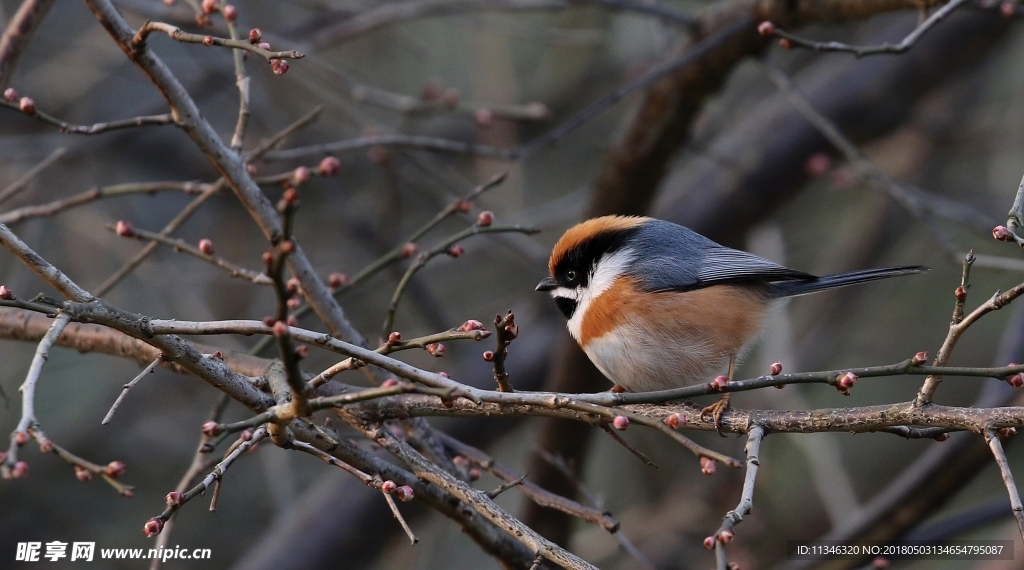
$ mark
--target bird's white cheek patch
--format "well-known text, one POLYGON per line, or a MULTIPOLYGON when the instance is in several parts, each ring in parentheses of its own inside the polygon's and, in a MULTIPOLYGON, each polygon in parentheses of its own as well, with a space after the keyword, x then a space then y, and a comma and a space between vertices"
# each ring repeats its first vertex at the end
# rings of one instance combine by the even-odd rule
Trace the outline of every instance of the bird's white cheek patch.
POLYGON ((568 322, 568 330, 579 343, 581 338, 582 323, 591 303, 602 294, 612 287, 616 279, 625 273, 634 258, 633 251, 625 247, 613 253, 602 257, 596 265, 594 271, 590 276, 588 287, 581 287, 572 292, 572 296, 577 302, 576 310, 568 322))

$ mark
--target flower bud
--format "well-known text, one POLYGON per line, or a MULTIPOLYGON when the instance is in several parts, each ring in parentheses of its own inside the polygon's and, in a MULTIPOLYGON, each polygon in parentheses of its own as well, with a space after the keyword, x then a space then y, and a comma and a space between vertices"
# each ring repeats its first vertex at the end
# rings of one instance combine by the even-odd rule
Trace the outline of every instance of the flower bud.
POLYGON ((275 322, 272 328, 272 331, 275 337, 284 337, 288 336, 289 332, 289 328, 287 324, 283 321, 279 321, 281 320, 275 322))
POLYGON ((54 444, 50 440, 44 439, 39 444, 39 448, 41 453, 51 453, 54 449, 54 444))
POLYGON ((208 437, 213 437, 219 435, 222 431, 222 427, 215 421, 208 421, 201 425, 201 430, 204 435, 208 437))
POLYGON ((223 7, 222 13, 226 21, 233 23, 237 20, 238 14, 238 10, 234 5, 228 4, 223 7))
POLYGON ((708 457, 701 457, 700 460, 701 470, 703 474, 708 475, 715 473, 716 469, 716 461, 708 457))
POLYGON ((392 480, 388 480, 383 482, 380 489, 383 493, 387 494, 391 494, 395 492, 398 487, 396 483, 392 480))
POLYGON ((203 45, 208 47, 214 45, 214 38, 211 36, 205 36, 202 41, 203 45))
POLYGON ((262 320, 262 324, 265 326, 269 327, 273 327, 276 322, 276 321, 275 317, 271 316, 265 316, 262 320))
POLYGON ((0 299, 7 300, 13 300, 15 297, 12 290, 8 286, 4 285, 0 285, 0 299))
POLYGON ((921 366, 926 364, 928 357, 928 353, 925 351, 917 352, 911 360, 911 364, 914 366, 921 366))
POLYGON ((446 349, 443 344, 439 343, 429 343, 425 348, 429 354, 435 357, 443 357, 446 353, 446 349))
POLYGON ((401 341, 401 333, 396 331, 389 334, 387 342, 388 344, 392 345, 396 344, 401 341))
POLYGON ((272 69, 273 73, 277 75, 282 75, 286 74, 290 67, 290 65, 287 60, 281 59, 272 59, 270 62, 272 69))
POLYGON ((404 502, 408 502, 413 500, 415 494, 413 488, 410 486, 401 486, 396 489, 395 494, 398 499, 404 502))
POLYGON ((25 445, 31 438, 30 434, 26 431, 20 431, 15 433, 14 439, 16 444, 19 446, 25 445))
POLYGON ((705 548, 709 550, 714 549, 716 541, 715 536, 709 536, 704 539, 703 544, 705 548))
POLYGON ((966 289, 962 286, 958 286, 955 290, 954 294, 958 301, 962 301, 966 300, 967 294, 966 289))
POLYGON ((478 468, 474 467, 469 469, 467 473, 468 477, 471 482, 476 481, 480 478, 481 472, 478 468))
POLYGON ((13 88, 7 88, 3 94, 4 100, 12 104, 16 99, 17 100, 19 96, 17 91, 13 88))
POLYGON ((943 433, 936 435, 933 439, 938 442, 942 442, 946 441, 949 437, 950 436, 946 433, 943 433))
POLYGON ((381 387, 386 388, 394 387, 399 385, 399 381, 397 379, 393 378, 389 378, 384 381, 381 385, 381 387))
POLYGON ((240 435, 240 439, 245 442, 251 441, 253 437, 253 432, 250 428, 242 431, 240 435))
POLYGON ((1024 377, 1021 373, 1017 373, 1010 376, 1006 378, 1006 382, 1011 386, 1015 388, 1021 388, 1024 384, 1024 377))
POLYGON ((467 469, 471 466, 471 462, 465 457, 461 455, 456 455, 452 460, 453 464, 462 469, 467 469))
POLYGON ((400 252, 400 258, 408 258, 413 256, 418 253, 418 247, 415 243, 409 242, 403 245, 400 252))
POLYGON ((486 108, 481 108, 476 110, 474 117, 474 120, 477 126, 481 128, 485 128, 490 127, 493 123, 493 111, 486 108))
POLYGON ((250 44, 258 44, 262 39, 262 32, 260 28, 254 28, 249 31, 248 38, 250 44))
POLYGON ((78 480, 84 482, 90 481, 92 477, 92 473, 87 469, 83 467, 75 465, 74 468, 75 475, 78 480))
POLYGON ((161 532, 165 523, 161 517, 153 517, 145 523, 143 531, 147 537, 151 537, 155 536, 161 532))
POLYGON ((843 392, 853 387, 858 379, 858 376, 850 372, 846 372, 837 379, 837 385, 843 392))
POLYGON ((174 491, 168 493, 165 497, 165 502, 168 507, 176 507, 180 505, 182 496, 180 492, 174 491))
POLYGON ((728 544, 732 541, 734 537, 734 533, 729 530, 723 530, 716 534, 717 540, 723 544, 728 544))
POLYGON ((454 245, 447 250, 446 254, 453 258, 457 258, 465 253, 465 249, 460 245, 454 245))
POLYGON ((781 362, 775 362, 770 365, 769 374, 773 376, 779 375, 783 369, 781 362))
POLYGON ((618 415, 614 417, 612 424, 615 429, 620 430, 625 430, 629 425, 629 420, 626 416, 618 415))
POLYGON ((728 377, 724 375, 720 375, 715 378, 712 384, 716 390, 720 390, 724 388, 728 385, 729 381, 728 377))
POLYGON ((482 353, 482 357, 485 362, 493 362, 494 358, 495 358, 495 354, 493 351, 487 350, 482 353))
POLYGON ((456 206, 456 210, 461 213, 467 213, 471 211, 472 205, 470 201, 466 200, 460 200, 456 206))
POLYGON ((115 228, 115 232, 118 236, 125 237, 132 237, 136 235, 135 231, 133 227, 128 221, 121 220, 116 223, 115 228))
POLYGON ((1012 241, 1012 235, 1010 231, 1005 226, 999 225, 992 229, 993 238, 999 241, 1003 241, 1005 242, 1012 241))
POLYGON ((204 238, 199 241, 198 246, 201 252, 206 255, 210 256, 214 254, 214 248, 213 243, 210 239, 204 238))
POLYGON ((16 462, 11 471, 11 476, 15 479, 19 479, 26 478, 29 474, 30 471, 29 466, 24 460, 16 462))
POLYGON ((270 43, 265 42, 261 42, 257 44, 257 47, 266 51, 270 51, 271 47, 270 43))
POLYGON ((758 26, 757 30, 760 35, 764 37, 772 37, 775 33, 775 27, 772 22, 768 21, 762 21, 758 26))
POLYGON ((22 97, 19 102, 19 109, 24 113, 31 116, 36 114, 36 108, 34 102, 34 100, 28 97, 22 97))
POLYGON ((294 352, 295 357, 299 360, 304 359, 309 356, 310 350, 308 346, 304 345, 299 345, 295 347, 294 352))
POLYGON ((794 46, 792 42, 789 39, 783 38, 779 40, 779 46, 784 49, 792 49, 794 46))
POLYGON ((1017 431, 1015 427, 1004 427, 999 430, 1001 436, 1005 437, 1009 437, 1017 434, 1017 431))
POLYGON ((107 476, 112 478, 116 478, 124 474, 126 470, 125 464, 120 461, 112 461, 105 467, 104 472, 107 476))
POLYGON ((493 212, 489 211, 483 211, 478 215, 477 225, 481 227, 487 227, 491 225, 494 220, 494 216, 493 212))
POLYGON ((346 286, 348 284, 349 280, 348 276, 345 274, 337 272, 332 272, 328 277, 328 283, 330 287, 334 288, 338 288, 346 286))
POLYGON ((202 0, 201 7, 204 14, 210 14, 215 13, 218 9, 218 0, 202 0))
POLYGON ((680 425, 680 417, 678 413, 673 413, 665 417, 664 423, 670 427, 670 428, 675 429, 680 425))
POLYGON ((478 330, 483 330, 483 325, 479 320, 469 319, 458 328, 457 331, 462 332, 466 332, 478 330))

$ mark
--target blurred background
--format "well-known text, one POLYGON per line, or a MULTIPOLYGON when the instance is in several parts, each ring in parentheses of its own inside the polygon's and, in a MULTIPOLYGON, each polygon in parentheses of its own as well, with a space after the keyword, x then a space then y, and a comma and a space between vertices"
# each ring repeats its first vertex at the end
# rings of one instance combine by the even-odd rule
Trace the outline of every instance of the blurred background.
MULTIPOLYGON (((521 331, 507 362, 515 388, 597 392, 610 387, 579 355, 550 299, 534 292, 551 246, 566 228, 591 214, 644 212, 687 225, 719 241, 817 275, 894 264, 929 264, 928 274, 796 299, 780 310, 737 376, 762 375, 775 360, 792 372, 895 363, 943 343, 966 250, 987 256, 974 267, 968 308, 1021 281, 1024 263, 1015 248, 991 240, 990 229, 1004 220, 1024 170, 1024 40, 1019 19, 968 3, 904 54, 867 57, 783 49, 767 39, 734 65, 708 61, 690 74, 706 74, 708 97, 681 90, 655 115, 657 98, 638 91, 571 134, 516 161, 400 145, 353 144, 336 151, 341 174, 304 185, 295 236, 321 273, 356 274, 459 196, 501 171, 509 178, 479 198, 472 212, 446 221, 420 242, 425 248, 470 225, 481 210, 492 210, 498 222, 538 226, 539 235, 479 236, 463 242, 465 256, 437 258, 418 274, 398 309, 394 328, 411 338, 514 309, 521 331), (811 106, 835 124, 898 189, 860 175, 864 163, 851 163, 814 127, 770 77, 771 70, 789 76, 811 106), (643 133, 666 131, 650 165, 637 158, 643 133)), ((246 150, 321 105, 321 116, 255 165, 257 176, 316 166, 326 152, 290 153, 286 150, 383 134, 406 134, 512 149, 547 132, 595 101, 680 53, 692 41, 690 29, 666 17, 583 2, 559 10, 470 9, 356 29, 359 15, 389 2, 256 0, 238 4, 240 30, 260 27, 273 48, 305 52, 283 77, 250 57, 251 114, 246 150)), ((55 349, 39 383, 36 416, 53 441, 96 463, 123 460, 135 497, 123 499, 101 481, 80 483, 69 465, 30 444, 21 452, 31 476, 0 483, 0 566, 12 568, 16 542, 95 541, 98 548, 150 547, 141 525, 164 509, 163 498, 187 469, 217 392, 197 379, 160 369, 132 390, 109 426, 99 422, 139 365, 117 357, 55 349)), ((977 435, 956 433, 943 443, 879 434, 770 435, 763 444, 753 512, 739 527, 729 555, 744 568, 803 567, 785 559, 786 541, 836 535, 893 539, 903 536, 1012 539, 1024 554, 999 473, 977 435)), ((539 419, 431 421, 550 488, 608 508, 640 556, 627 554, 605 530, 527 504, 514 489, 497 500, 527 523, 601 568, 709 569, 714 556, 700 545, 739 499, 742 470, 702 475, 694 457, 658 434, 634 428, 624 436, 659 466, 647 467, 615 442, 587 426, 539 419), (540 457, 547 448, 570 464, 572 481, 540 457)), ((169 568, 497 568, 450 520, 414 502, 401 506, 421 542, 412 547, 377 492, 314 458, 263 445, 228 471, 215 514, 199 499, 179 511, 170 545, 213 549, 210 562, 167 562, 169 568)), ((152 126, 91 136, 68 135, 10 109, 0 109, 0 188, 13 183, 58 149, 65 151, 0 210, 40 204, 98 187, 135 182, 216 180, 217 174, 184 133, 171 126, 152 126)), ((80 2, 56 2, 8 82, 45 112, 80 125, 165 112, 167 104, 80 2)), ((109 198, 11 225, 21 238, 84 287, 93 290, 143 247, 103 228, 118 219, 157 232, 195 197, 170 191, 109 198)), ((259 319, 273 312, 273 293, 168 248, 160 248, 104 297, 115 306, 161 319, 259 319)), ((237 116, 238 95, 230 50, 178 43, 155 33, 148 43, 176 74, 214 127, 229 141, 237 116)), ((224 191, 208 201, 174 234, 192 244, 207 237, 225 259, 258 271, 266 242, 232 194, 224 191)), ((737 408, 807 409, 909 401, 921 378, 863 379, 847 398, 828 386, 800 386, 735 394, 737 408)), ((1024 316, 1014 306, 982 318, 960 341, 950 365, 986 366, 1024 360, 1024 316)), ((807 25, 795 30, 808 38, 870 44, 901 40, 923 16, 905 9, 840 24, 807 25)), ((362 333, 375 343, 405 261, 342 296, 341 303, 362 333)), ((19 393, 35 344, 8 340, 0 344, 0 434, 13 429, 20 415, 19 393)), ((480 358, 481 345, 449 343, 445 359, 403 352, 402 359, 477 386, 492 386, 491 366, 480 358)), ((937 394, 940 404, 1007 405, 1015 398, 992 380, 947 378, 937 394)), ((199 32, 188 2, 115 1, 132 27, 152 18, 199 32)), ((754 3, 722 0, 635 3, 711 20, 754 3)), ((52 292, 8 253, 0 251, 0 281, 24 297, 52 292)), ((899 568, 1012 568, 1017 562, 892 561, 899 568)), ((697 442, 742 457, 743 438, 695 432, 697 442)), ((330 353, 313 350, 303 369, 315 373, 334 362, 330 353)), ((252 338, 215 338, 227 350, 249 350, 252 338)), ((0 0, 0 20, 5 26, 21 2, 0 0)), ((148 561, 105 561, 94 567, 142 568, 148 561)), ((1024 457, 1009 443, 1010 464, 1024 477, 1024 457)), ((249 412, 232 402, 225 419, 242 420, 249 412)), ((226 36, 223 18, 213 17, 209 33, 226 36)), ((476 485, 489 490, 500 483, 486 474, 476 485)), ((264 190, 275 201, 283 190, 270 184, 264 190)))

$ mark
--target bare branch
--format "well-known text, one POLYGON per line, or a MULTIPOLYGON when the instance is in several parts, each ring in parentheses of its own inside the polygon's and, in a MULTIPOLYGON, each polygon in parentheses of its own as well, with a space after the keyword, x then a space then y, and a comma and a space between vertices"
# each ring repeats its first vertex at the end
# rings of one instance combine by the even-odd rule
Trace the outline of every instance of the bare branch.
POLYGON ((123 386, 123 389, 101 422, 102 425, 107 425, 111 420, 113 415, 123 400, 127 395, 129 390, 142 379, 152 372, 157 366, 163 362, 162 354, 152 362, 145 368, 133 379, 128 383, 123 386))
POLYGON ((1024 508, 1005 453, 998 434, 996 430, 992 429, 988 429, 984 431, 984 436, 991 450, 1000 471, 1005 486, 1009 495, 1011 508, 1019 530, 1024 539, 1024 508))
POLYGON ((55 150, 42 161, 37 164, 17 180, 0 191, 0 204, 22 190, 43 170, 52 164, 66 153, 66 149, 62 147, 55 150))
POLYGON ((207 35, 184 32, 180 28, 166 23, 148 21, 135 34, 131 41, 132 49, 139 50, 144 48, 148 35, 155 31, 165 33, 173 40, 184 43, 197 43, 209 46, 214 45, 228 47, 238 50, 244 50, 255 54, 269 61, 276 59, 300 59, 305 56, 297 51, 283 51, 275 52, 261 47, 256 43, 252 43, 247 40, 221 38, 207 35))

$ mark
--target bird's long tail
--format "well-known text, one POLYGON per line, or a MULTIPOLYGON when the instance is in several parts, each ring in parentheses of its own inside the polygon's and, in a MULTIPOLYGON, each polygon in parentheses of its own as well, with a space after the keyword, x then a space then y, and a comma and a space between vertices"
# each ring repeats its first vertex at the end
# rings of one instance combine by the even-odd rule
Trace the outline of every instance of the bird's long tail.
POLYGON ((883 268, 858 271, 820 277, 809 280, 790 280, 771 283, 767 286, 766 293, 770 298, 779 298, 803 295, 829 289, 905 275, 919 273, 930 269, 924 266, 900 266, 902 267, 883 268))

